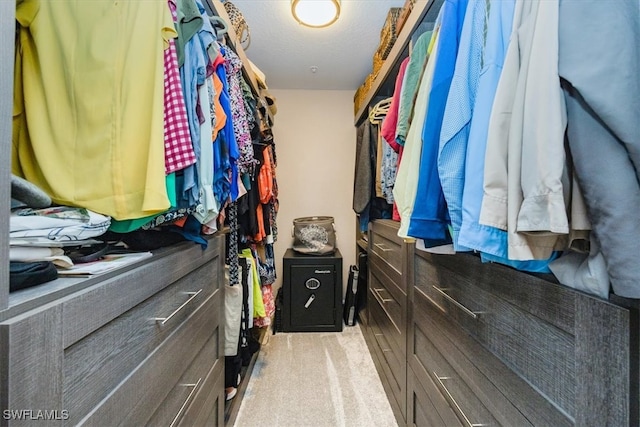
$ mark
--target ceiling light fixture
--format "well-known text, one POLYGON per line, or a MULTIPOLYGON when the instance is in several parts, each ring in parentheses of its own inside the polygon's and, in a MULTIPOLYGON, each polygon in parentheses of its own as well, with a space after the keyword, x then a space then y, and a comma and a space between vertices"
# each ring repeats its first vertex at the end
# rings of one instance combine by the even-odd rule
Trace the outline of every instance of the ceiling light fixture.
POLYGON ((321 28, 326 27, 332 24, 339 18, 340 12, 340 0, 292 0, 291 5, 291 11, 294 18, 302 25, 314 28, 321 28))

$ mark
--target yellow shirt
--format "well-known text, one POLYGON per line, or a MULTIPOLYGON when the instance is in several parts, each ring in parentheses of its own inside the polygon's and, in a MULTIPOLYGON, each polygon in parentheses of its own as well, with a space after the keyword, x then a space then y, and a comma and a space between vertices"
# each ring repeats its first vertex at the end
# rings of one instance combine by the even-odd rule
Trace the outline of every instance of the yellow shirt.
POLYGON ((79 1, 61 0, 17 0, 16 19, 21 27, 16 53, 16 73, 12 157, 12 172, 39 186, 58 204, 84 207, 120 220, 136 218, 165 211, 170 205, 165 188, 163 118, 163 51, 169 39, 176 36, 170 11, 165 0, 142 1, 104 0, 79 1))

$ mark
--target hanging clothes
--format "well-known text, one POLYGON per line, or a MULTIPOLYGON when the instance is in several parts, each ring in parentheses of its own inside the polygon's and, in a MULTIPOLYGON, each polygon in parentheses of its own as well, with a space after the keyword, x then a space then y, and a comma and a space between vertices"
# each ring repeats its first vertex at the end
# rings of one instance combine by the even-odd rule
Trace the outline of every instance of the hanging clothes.
POLYGON ((567 105, 568 119, 567 137, 578 180, 583 191, 593 227, 593 233, 600 244, 614 292, 623 297, 640 299, 640 287, 637 279, 640 274, 640 265, 637 260, 637 245, 640 235, 636 213, 640 211, 640 188, 638 172, 640 167, 640 54, 637 43, 640 38, 640 9, 636 0, 625 0, 610 2, 561 0, 559 10, 559 71, 567 105), (604 35, 603 28, 612 29, 604 35))
POLYGON ((218 133, 215 144, 214 155, 214 168, 215 172, 214 183, 214 191, 218 205, 223 205, 229 197, 231 201, 236 201, 239 196, 239 190, 238 183, 239 175, 237 162, 239 158, 240 154, 236 138, 235 136, 227 76, 226 71, 225 60, 222 54, 225 48, 220 45, 220 53, 214 61, 214 67, 217 75, 222 84, 222 89, 219 100, 227 116, 227 120, 222 128, 218 133))
POLYGON ((395 140, 396 129, 398 122, 398 114, 400 103, 400 96, 406 72, 410 60, 409 56, 401 62, 399 70, 395 80, 394 90, 388 110, 388 111, 380 126, 380 133, 382 137, 395 151, 399 151, 399 147, 395 140))
POLYGON ((256 262, 250 249, 243 249, 239 256, 247 260, 247 263, 250 270, 249 285, 250 289, 249 293, 250 297, 250 325, 252 325, 255 318, 265 317, 266 315, 264 304, 262 298, 262 293, 260 287, 260 280, 256 262))
MULTIPOLYGON (((214 73, 212 76, 213 85, 214 89, 213 91, 214 95, 214 116, 216 120, 212 130, 212 138, 214 142, 217 139, 218 133, 223 129, 226 124, 227 118, 227 114, 221 100, 222 93, 224 89, 223 83, 217 73, 214 73)), ((217 53, 216 58, 221 54, 217 53)), ((219 53, 219 47, 218 50, 219 53)))
POLYGON ((242 62, 235 53, 230 49, 222 49, 221 51, 225 59, 224 63, 228 85, 228 89, 231 106, 232 121, 235 136, 240 154, 237 162, 238 170, 241 176, 253 171, 254 164, 254 156, 249 124, 248 113, 245 106, 242 89, 242 76, 241 72, 242 66, 242 62))
POLYGON ((357 129, 356 156, 353 203, 352 206, 356 214, 362 214, 368 206, 371 199, 371 188, 373 184, 373 175, 371 165, 371 123, 366 119, 357 129))
MULTIPOLYGON (((428 56, 428 51, 433 33, 433 31, 427 31, 419 36, 411 52, 408 63, 404 72, 403 77, 398 76, 401 80, 399 93, 398 112, 397 124, 393 133, 385 134, 385 138, 392 147, 397 151, 399 151, 400 146, 404 146, 410 125, 414 112, 414 107, 419 86, 425 69, 428 56)), ((398 87, 398 81, 396 81, 396 87, 398 87)), ((394 90, 394 96, 397 94, 394 90)))
POLYGON ((118 2, 97 0, 89 2, 60 2, 40 1, 18 2, 16 6, 16 19, 19 26, 19 47, 16 52, 12 172, 43 189, 56 204, 83 207, 120 220, 156 214, 170 208, 165 183, 165 171, 162 103, 156 101, 163 99, 164 53, 170 39, 177 36, 169 10, 164 2, 118 2))
MULTIPOLYGON (((190 130, 194 151, 199 160, 202 155, 202 141, 199 102, 200 87, 206 83, 207 78, 213 71, 210 65, 211 61, 208 55, 208 47, 213 43, 217 42, 217 36, 209 20, 202 17, 205 15, 204 8, 199 0, 183 0, 177 5, 190 13, 184 20, 191 25, 194 20, 200 22, 200 26, 197 32, 188 40, 182 40, 184 47, 184 63, 180 69, 190 130)), ((180 201, 180 206, 198 205, 200 197, 200 185, 201 179, 198 175, 197 165, 184 168, 183 173, 185 177, 183 193, 180 201)))
POLYGON ((213 184, 215 173, 214 166, 214 151, 212 137, 213 130, 212 125, 213 118, 211 114, 211 109, 213 101, 213 84, 210 78, 199 88, 199 109, 204 119, 200 126, 201 145, 201 154, 200 159, 197 165, 199 181, 199 195, 197 207, 194 216, 203 224, 209 223, 211 229, 211 224, 220 212, 213 191, 213 184))
POLYGON ((437 168, 451 223, 451 234, 454 251, 467 251, 468 249, 459 245, 458 238, 462 220, 462 202, 464 183, 464 172, 469 131, 480 73, 484 43, 485 24, 487 15, 487 0, 469 0, 462 27, 458 52, 453 75, 444 110, 439 140, 439 146, 437 162, 437 168))
POLYGON ((388 145, 382 136, 382 132, 381 125, 389 114, 392 106, 392 98, 387 98, 377 103, 371 110, 369 116, 369 120, 377 129, 376 136, 377 140, 375 174, 375 197, 381 198, 385 198, 383 191, 383 186, 382 182, 384 173, 382 168, 383 164, 383 159, 385 155, 385 149, 388 145))
POLYGON ((548 259, 556 249, 562 249, 567 243, 559 237, 570 233, 565 202, 566 160, 564 149, 564 135, 566 124, 565 105, 558 82, 557 57, 558 1, 536 1, 516 2, 513 32, 495 97, 489 129, 485 168, 484 195, 480 223, 504 229, 508 234, 508 258, 514 260, 548 259))
MULTIPOLYGON (((369 118, 372 124, 379 126, 378 139, 377 164, 376 169, 376 196, 382 198, 389 204, 393 206, 394 200, 392 192, 397 172, 398 160, 398 155, 387 141, 383 134, 384 127, 388 119, 390 114, 394 114, 394 108, 397 114, 397 100, 394 107, 395 94, 401 90, 397 85, 399 80, 404 72, 402 63, 396 82, 396 88, 394 92, 394 97, 385 99, 377 104, 372 111, 369 118)), ((391 123, 388 128, 393 129, 393 125, 391 123)))
POLYGON ((421 134, 429 103, 429 95, 433 79, 433 73, 438 55, 439 26, 434 29, 428 50, 426 65, 418 90, 414 109, 415 113, 409 129, 400 161, 393 192, 401 222, 398 233, 399 237, 405 238, 409 237, 408 233, 409 223, 415 203, 420 163, 420 155, 422 148, 422 138, 421 134))
POLYGON ((463 196, 463 204, 461 229, 459 233, 459 245, 499 257, 507 258, 507 235, 501 228, 480 224, 479 219, 482 202, 485 165, 485 157, 490 116, 496 90, 500 77, 504 60, 512 30, 514 11, 516 0, 505 0, 491 3, 483 54, 483 67, 479 77, 476 98, 470 127, 467 147, 463 196))
POLYGON ((203 31, 199 32, 206 62, 204 82, 198 88, 198 104, 197 109, 199 113, 200 155, 197 165, 198 187, 199 188, 197 206, 194 216, 202 224, 208 224, 209 229, 215 228, 215 220, 219 212, 219 205, 215 198, 213 185, 215 177, 215 169, 213 140, 212 136, 215 122, 214 87, 212 78, 213 72, 213 64, 208 52, 217 51, 217 35, 202 5, 198 3, 199 9, 203 19, 203 31))
POLYGON ((438 174, 437 159, 440 131, 448 94, 455 67, 456 56, 458 51, 459 40, 465 13, 467 8, 467 0, 447 0, 443 4, 438 17, 440 25, 438 47, 438 57, 436 61, 426 118, 422 132, 423 145, 420 160, 420 170, 416 195, 416 202, 410 218, 408 232, 410 236, 428 241, 445 242, 450 242, 450 237, 448 229, 449 217, 438 174))
POLYGON ((175 42, 172 38, 169 42, 169 48, 165 50, 164 63, 164 132, 165 154, 165 174, 170 174, 194 164, 197 160, 192 145, 189 125, 180 77, 175 42))

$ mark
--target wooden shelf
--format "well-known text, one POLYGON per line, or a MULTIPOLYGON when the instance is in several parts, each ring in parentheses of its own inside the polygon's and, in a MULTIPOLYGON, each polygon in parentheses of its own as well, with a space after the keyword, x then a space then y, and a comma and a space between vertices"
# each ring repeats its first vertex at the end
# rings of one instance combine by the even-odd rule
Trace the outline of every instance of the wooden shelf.
MULTIPOLYGON (((376 96, 390 96, 390 94, 381 93, 381 88, 388 84, 391 76, 395 81, 395 75, 401 62, 408 54, 408 49, 411 38, 413 34, 423 21, 434 4, 441 4, 442 0, 417 0, 414 5, 412 10, 406 21, 391 50, 372 84, 371 88, 365 97, 358 111, 355 115, 355 124, 358 125, 368 112, 368 108, 376 96)), ((395 82, 390 82, 392 91, 395 82)), ((435 14, 438 14, 436 9, 435 14)))

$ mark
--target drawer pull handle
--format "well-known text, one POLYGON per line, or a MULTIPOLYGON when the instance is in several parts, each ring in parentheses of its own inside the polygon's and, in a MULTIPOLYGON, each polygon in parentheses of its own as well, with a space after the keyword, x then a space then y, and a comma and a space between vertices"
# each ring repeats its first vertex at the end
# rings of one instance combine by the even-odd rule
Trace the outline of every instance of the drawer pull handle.
POLYGON ((203 378, 199 378, 196 384, 180 384, 183 386, 188 387, 192 387, 191 391, 180 408, 178 412, 172 421, 169 427, 173 427, 180 419, 184 411, 188 405, 191 401, 203 378))
POLYGON ((390 302, 394 300, 391 298, 383 298, 381 292, 385 291, 384 289, 380 288, 374 288, 374 290, 378 297, 381 301, 383 303, 390 302))
POLYGON ((181 305, 168 316, 164 318, 156 318, 154 319, 155 321, 160 323, 160 325, 164 325, 179 312, 198 296, 202 291, 202 289, 201 289, 196 292, 187 292, 187 295, 191 295, 190 298, 181 305))
POLYGON ((452 377, 442 377, 437 375, 434 371, 433 374, 437 381, 439 386, 443 392, 446 399, 450 404, 452 408, 456 414, 467 427, 478 427, 485 426, 488 424, 472 423, 469 419, 459 405, 455 399, 444 384, 443 380, 448 380, 452 377))
POLYGON ((392 251, 393 249, 394 248, 389 248, 384 245, 385 244, 379 243, 374 243, 374 246, 378 248, 384 252, 392 251))
POLYGON ((478 314, 470 310, 462 304, 449 295, 442 289, 434 285, 432 285, 432 287, 448 300, 458 307, 464 312, 470 316, 475 319, 477 319, 478 315, 478 314))

